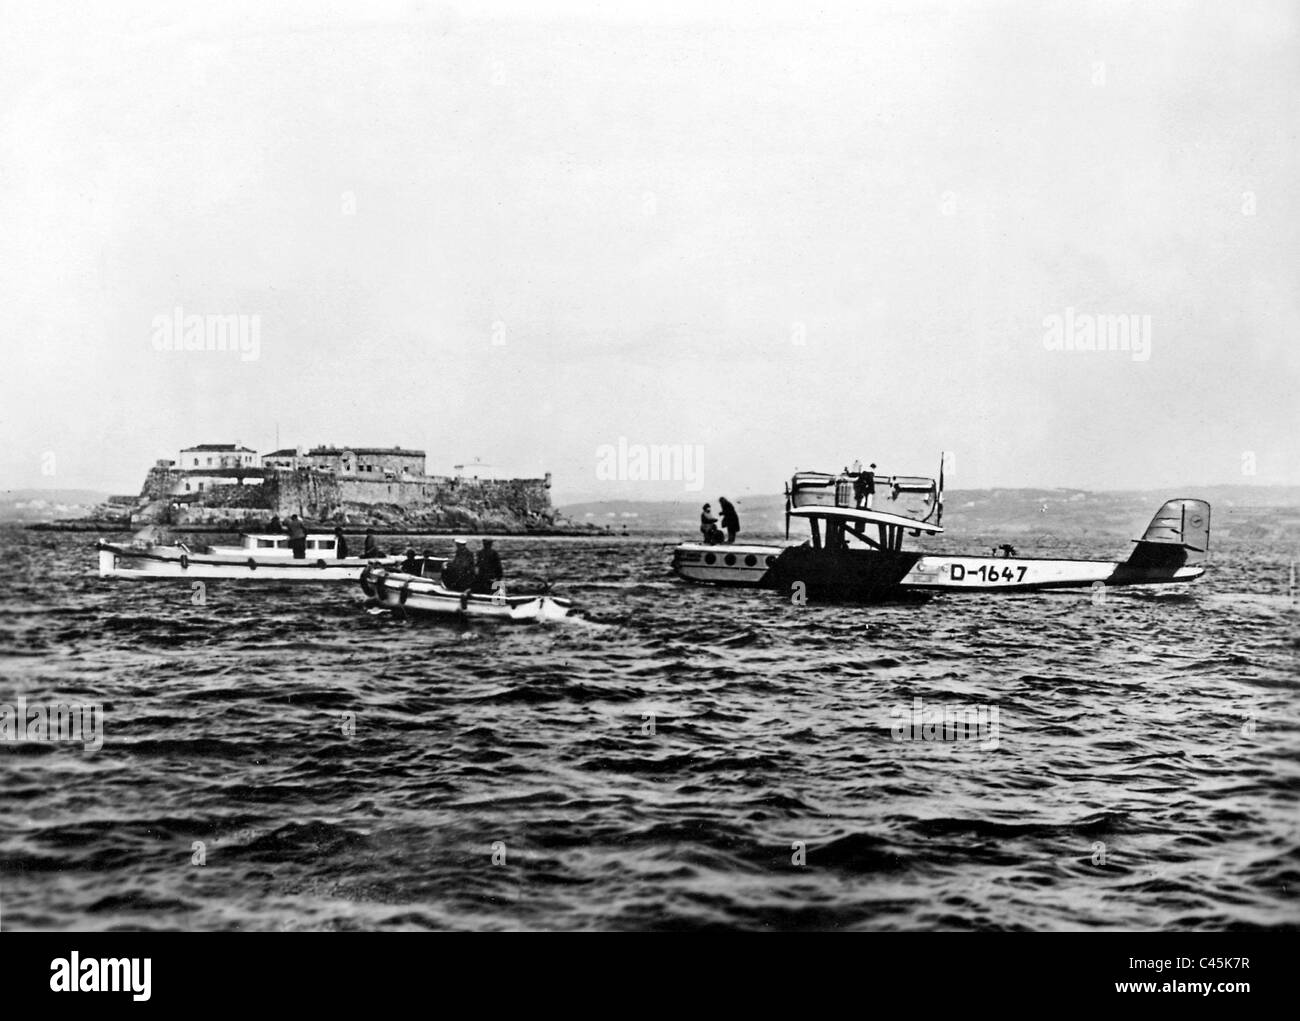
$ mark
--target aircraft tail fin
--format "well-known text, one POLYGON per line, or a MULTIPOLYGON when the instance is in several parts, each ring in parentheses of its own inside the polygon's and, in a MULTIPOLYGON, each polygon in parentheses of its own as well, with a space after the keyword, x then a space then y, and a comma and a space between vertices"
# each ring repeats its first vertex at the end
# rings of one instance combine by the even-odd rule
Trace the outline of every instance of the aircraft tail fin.
POLYGON ((1210 504, 1204 500, 1185 498, 1168 500, 1154 516, 1141 538, 1137 540, 1135 548, 1128 561, 1129 565, 1146 567, 1167 566, 1190 566, 1202 563, 1206 560, 1209 547, 1210 519, 1210 504))

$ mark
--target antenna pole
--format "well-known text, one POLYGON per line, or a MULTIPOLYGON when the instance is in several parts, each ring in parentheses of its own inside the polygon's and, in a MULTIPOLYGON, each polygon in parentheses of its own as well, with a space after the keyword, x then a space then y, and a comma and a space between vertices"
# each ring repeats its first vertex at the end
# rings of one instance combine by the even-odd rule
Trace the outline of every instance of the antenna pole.
POLYGON ((941 525, 942 521, 943 507, 944 473, 947 457, 947 451, 941 451, 941 458, 936 499, 937 508, 936 525, 941 525))

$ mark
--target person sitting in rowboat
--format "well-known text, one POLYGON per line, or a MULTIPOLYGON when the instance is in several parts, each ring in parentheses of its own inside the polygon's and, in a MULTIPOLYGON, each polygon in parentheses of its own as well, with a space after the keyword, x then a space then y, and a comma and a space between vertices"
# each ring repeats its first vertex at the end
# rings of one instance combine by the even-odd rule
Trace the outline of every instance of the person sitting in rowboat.
POLYGON ((453 591, 463 592, 472 589, 475 579, 474 559, 470 552, 466 541, 462 539, 454 540, 455 552, 444 567, 442 574, 442 583, 444 587, 453 591))
POLYGON ((503 568, 499 555, 493 547, 493 540, 485 538, 482 542, 482 549, 476 554, 475 569, 476 576, 473 592, 480 594, 491 594, 497 590, 503 578, 503 568))
POLYGON ((420 574, 420 566, 417 560, 414 548, 408 548, 404 553, 405 558, 399 570, 403 573, 410 574, 420 574))

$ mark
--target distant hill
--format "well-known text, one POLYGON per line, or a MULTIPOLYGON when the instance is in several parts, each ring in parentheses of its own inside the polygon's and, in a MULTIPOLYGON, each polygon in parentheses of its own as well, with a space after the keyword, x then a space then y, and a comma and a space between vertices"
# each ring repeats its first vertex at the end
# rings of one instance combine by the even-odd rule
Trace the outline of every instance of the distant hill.
MULTIPOLYGON (((1290 536, 1300 541, 1300 487, 1221 485, 1143 492, 1127 491, 1101 492, 1067 489, 1012 489, 948 490, 944 500, 944 539, 994 543, 1045 537, 1080 538, 1090 536, 1125 541, 1140 534, 1163 501, 1176 496, 1196 496, 1211 502, 1213 535, 1225 538, 1279 538, 1290 536)), ((697 533, 701 501, 617 501, 568 504, 559 511, 576 524, 608 525, 617 530, 664 532, 690 536, 697 533)), ((784 497, 778 494, 736 499, 743 534, 772 536, 784 532, 784 497)), ((805 535, 807 530, 796 522, 791 535, 805 535)))
POLYGON ((0 521, 25 523, 85 517, 88 513, 108 499, 108 494, 89 490, 67 489, 39 490, 28 489, 24 490, 6 490, 0 493, 0 521))

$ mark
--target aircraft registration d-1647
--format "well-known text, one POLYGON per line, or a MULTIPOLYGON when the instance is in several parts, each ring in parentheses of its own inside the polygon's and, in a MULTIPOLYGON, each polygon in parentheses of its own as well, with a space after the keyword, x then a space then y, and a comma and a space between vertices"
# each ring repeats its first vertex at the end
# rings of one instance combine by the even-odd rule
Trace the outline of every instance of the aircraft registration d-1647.
POLYGON ((1019 556, 1007 545, 1003 556, 931 554, 903 548, 904 537, 942 534, 943 469, 938 478, 876 475, 870 472, 796 473, 786 488, 786 540, 792 517, 808 521, 811 538, 799 545, 719 544, 687 541, 674 549, 673 570, 689 581, 794 591, 799 584, 809 598, 863 601, 901 597, 916 591, 1012 592, 1102 586, 1168 585, 1193 581, 1205 572, 1209 541, 1210 505, 1201 499, 1181 498, 1165 501, 1125 561, 1087 560, 1019 556))

